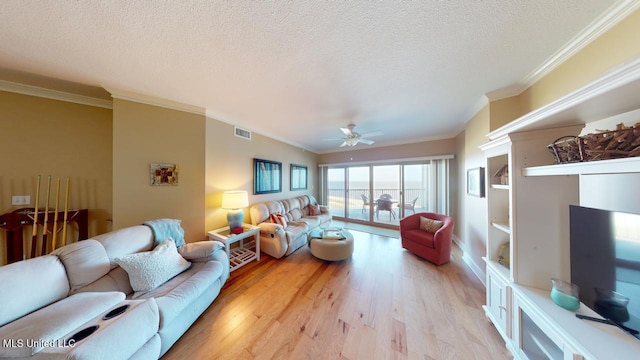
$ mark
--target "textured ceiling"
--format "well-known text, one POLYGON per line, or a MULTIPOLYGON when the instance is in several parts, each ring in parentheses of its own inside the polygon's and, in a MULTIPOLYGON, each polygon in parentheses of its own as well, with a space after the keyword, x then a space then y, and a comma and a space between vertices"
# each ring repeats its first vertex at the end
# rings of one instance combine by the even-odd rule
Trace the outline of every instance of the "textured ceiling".
POLYGON ((205 108, 209 116, 320 153, 338 150, 339 141, 322 141, 342 136, 338 128, 354 122, 361 133, 381 130, 385 134, 374 138, 376 146, 454 137, 484 102, 485 94, 524 84, 554 56, 616 5, 630 1, 585 0, 387 1, 266 1, 4 0, 0 2, 0 74, 30 74, 31 79, 63 79, 67 90, 74 91, 73 83, 118 90, 205 108))

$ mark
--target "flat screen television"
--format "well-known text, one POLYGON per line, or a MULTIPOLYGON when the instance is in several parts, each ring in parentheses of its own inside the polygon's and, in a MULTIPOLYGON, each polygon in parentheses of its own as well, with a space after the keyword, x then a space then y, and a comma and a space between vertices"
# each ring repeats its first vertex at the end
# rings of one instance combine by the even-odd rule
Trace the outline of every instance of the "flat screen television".
POLYGON ((620 212, 616 212, 571 205, 570 210, 570 248, 571 282, 580 287, 579 300, 605 318, 631 329, 640 330, 640 215, 620 212))

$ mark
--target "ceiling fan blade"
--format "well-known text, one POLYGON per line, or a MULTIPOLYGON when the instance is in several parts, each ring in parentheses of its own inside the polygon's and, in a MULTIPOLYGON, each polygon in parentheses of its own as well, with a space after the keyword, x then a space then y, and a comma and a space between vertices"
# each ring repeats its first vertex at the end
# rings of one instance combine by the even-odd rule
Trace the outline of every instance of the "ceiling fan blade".
POLYGON ((361 137, 368 137, 366 138, 377 136, 383 135, 383 132, 381 131, 373 131, 375 132, 364 133, 366 134, 361 134, 361 137))
POLYGON ((340 128, 341 131, 347 136, 351 136, 352 134, 352 133, 351 129, 345 128, 340 128))
POLYGON ((345 141, 338 147, 342 147, 347 146, 347 142, 345 141))
POLYGON ((369 145, 373 144, 375 141, 367 139, 360 138, 359 141, 361 143, 369 145))

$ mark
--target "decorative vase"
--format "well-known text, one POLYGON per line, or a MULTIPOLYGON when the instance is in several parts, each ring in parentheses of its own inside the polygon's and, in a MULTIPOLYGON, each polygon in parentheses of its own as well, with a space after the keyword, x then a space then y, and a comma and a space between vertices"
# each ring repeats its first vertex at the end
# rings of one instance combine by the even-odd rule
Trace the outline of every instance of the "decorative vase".
POLYGON ((242 227, 244 220, 244 212, 240 209, 230 210, 227 214, 227 220, 229 224, 230 230, 233 234, 238 234, 244 232, 242 227))
POLYGON ((573 284, 557 279, 552 279, 552 287, 550 295, 552 299, 557 305, 568 310, 573 311, 577 310, 580 306, 580 302, 578 298, 579 292, 579 288, 577 285, 573 284))
POLYGON ((599 288, 595 288, 597 297, 594 303, 596 312, 597 312, 602 316, 616 323, 623 323, 629 320, 630 316, 627 307, 630 299, 623 295, 614 291, 599 288))

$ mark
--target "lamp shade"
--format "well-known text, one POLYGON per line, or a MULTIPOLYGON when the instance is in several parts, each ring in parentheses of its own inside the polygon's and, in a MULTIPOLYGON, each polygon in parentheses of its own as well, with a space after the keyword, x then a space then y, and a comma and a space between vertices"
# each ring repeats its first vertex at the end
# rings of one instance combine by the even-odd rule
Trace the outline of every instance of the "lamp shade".
POLYGON ((248 195, 247 191, 227 191, 223 193, 222 202, 222 208, 227 209, 239 209, 243 208, 248 207, 249 204, 248 199, 248 195))

